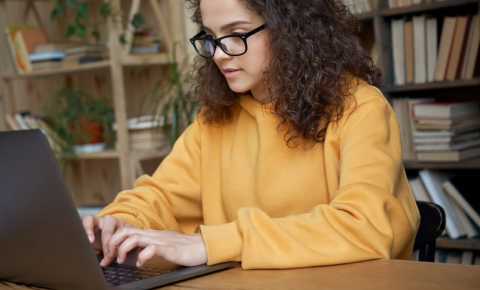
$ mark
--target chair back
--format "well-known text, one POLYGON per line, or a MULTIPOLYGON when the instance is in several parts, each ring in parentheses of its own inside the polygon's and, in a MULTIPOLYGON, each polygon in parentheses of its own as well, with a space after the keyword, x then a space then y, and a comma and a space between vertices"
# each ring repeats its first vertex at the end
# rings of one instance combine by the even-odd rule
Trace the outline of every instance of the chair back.
POLYGON ((444 231, 446 222, 445 213, 442 207, 434 203, 429 202, 417 201, 417 206, 420 213, 420 223, 414 245, 414 250, 419 250, 419 254, 418 261, 434 262, 436 245, 436 240, 444 231))

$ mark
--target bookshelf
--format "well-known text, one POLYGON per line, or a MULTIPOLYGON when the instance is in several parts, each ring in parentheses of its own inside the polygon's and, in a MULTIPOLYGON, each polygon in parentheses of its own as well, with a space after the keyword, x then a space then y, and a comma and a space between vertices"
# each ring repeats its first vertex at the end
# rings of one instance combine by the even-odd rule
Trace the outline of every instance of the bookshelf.
POLYGON ((474 89, 480 87, 480 78, 476 78, 471 80, 460 80, 440 82, 434 82, 422 84, 411 84, 400 86, 391 86, 382 88, 382 91, 388 94, 407 93, 411 92, 428 91, 461 88, 469 88, 474 89))
MULTIPOLYGON (((373 8, 374 10, 357 14, 362 30, 360 35, 373 36, 373 42, 368 45, 368 50, 378 53, 372 57, 383 72, 384 78, 384 83, 381 89, 393 105, 396 100, 413 100, 434 97, 440 100, 454 96, 463 97, 480 97, 480 75, 478 71, 478 61, 476 71, 473 77, 468 79, 457 77, 453 80, 436 81, 429 78, 426 82, 410 81, 406 81, 401 85, 397 85, 395 61, 393 41, 392 37, 394 22, 402 19, 406 22, 411 21, 413 26, 414 17, 425 15, 426 19, 436 18, 438 31, 437 48, 441 43, 441 32, 443 28, 443 18, 480 14, 480 0, 448 0, 438 1, 432 0, 428 1, 424 0, 419 4, 414 4, 401 7, 389 8, 389 0, 370 1, 379 5, 373 8)), ((410 158, 403 159, 409 177, 419 177, 419 173, 423 170, 432 170, 457 176, 465 175, 470 180, 467 186, 475 191, 475 182, 480 176, 480 157, 456 162, 421 161, 410 158)), ((475 264, 480 258, 480 237, 452 239, 446 236, 437 240, 437 249, 448 253, 458 251, 463 253, 472 252, 475 257, 475 264)), ((473 206, 480 213, 480 205, 477 201, 473 206)), ((405 68, 405 76, 408 70, 405 68)), ((365 40, 361 40, 364 45, 365 40)), ((418 63, 414 62, 414 66, 418 63)))
MULTIPOLYGON (((384 76, 384 83, 381 89, 390 100, 412 97, 413 98, 424 98, 433 95, 439 98, 460 92, 461 95, 471 95, 480 94, 480 75, 475 75, 474 79, 458 79, 451 81, 436 81, 421 83, 410 82, 403 85, 396 85, 394 81, 394 66, 392 42, 392 21, 396 19, 410 19, 414 16, 423 15, 428 15, 434 17, 440 17, 460 15, 471 15, 478 14, 480 10, 480 0, 445 0, 441 1, 437 0, 423 1, 424 3, 393 8, 389 8, 389 1, 383 0, 371 1, 371 3, 378 3, 377 7, 372 7, 372 11, 364 12, 356 15, 362 26, 362 34, 369 35, 373 35, 373 42, 374 50, 378 53, 376 62, 383 72, 384 76)), ((446 170, 450 169, 454 170, 463 169, 480 169, 480 159, 475 159, 458 162, 435 162, 405 161, 406 168, 412 170, 417 170, 425 168, 446 170)), ((440 38, 440 29, 438 37, 440 38)))
POLYGON ((425 3, 403 7, 391 8, 387 8, 386 2, 384 5, 384 9, 381 10, 380 15, 384 17, 404 16, 410 14, 415 14, 443 10, 449 10, 453 8, 474 7, 478 5, 478 0, 447 0, 443 1, 439 1, 435 2, 425 3))
POLYGON ((459 239, 457 240, 445 238, 439 238, 436 245, 438 249, 451 250, 473 251, 480 251, 480 239, 459 239))
POLYGON ((102 70, 107 69, 111 67, 110 61, 100 61, 92 63, 79 65, 74 68, 61 68, 53 70, 45 70, 32 72, 27 74, 7 73, 1 73, 0 77, 4 79, 8 79, 12 80, 19 79, 31 79, 35 78, 52 76, 68 74, 74 74, 80 72, 85 72, 97 70, 102 70))
POLYGON ((147 159, 162 159, 169 153, 164 150, 147 150, 137 151, 130 148, 129 131, 126 121, 138 113, 142 99, 166 73, 167 65, 171 63, 173 43, 177 43, 176 52, 178 59, 183 59, 187 55, 186 47, 185 14, 183 1, 171 0, 109 0, 113 14, 105 20, 103 42, 107 43, 109 58, 105 60, 63 68, 47 69, 23 73, 17 71, 11 58, 11 53, 6 41, 5 28, 11 25, 25 24, 39 26, 47 32, 49 41, 52 37, 57 42, 60 28, 64 21, 52 22, 49 16, 53 1, 39 0, 0 0, 0 29, 2 33, 0 40, 0 93, 5 113, 13 113, 27 109, 37 113, 41 112, 46 96, 41 93, 57 87, 68 80, 76 85, 87 85, 89 93, 96 95, 109 95, 114 112, 116 127, 116 143, 114 148, 96 153, 63 156, 66 161, 78 162, 74 166, 80 173, 74 172, 67 182, 71 189, 75 189, 75 195, 101 195, 105 197, 104 202, 110 201, 119 190, 132 187, 139 173, 139 161, 147 159), (130 20, 139 12, 143 14, 146 24, 153 24, 162 40, 164 47, 159 53, 149 54, 132 54, 130 50, 134 31, 130 20), (29 5, 33 5, 33 15, 25 15, 29 5), (124 37, 131 42, 121 43, 120 37, 124 37), (101 186, 93 185, 98 179, 101 186), (140 88, 132 88, 132 84, 136 84, 140 88))

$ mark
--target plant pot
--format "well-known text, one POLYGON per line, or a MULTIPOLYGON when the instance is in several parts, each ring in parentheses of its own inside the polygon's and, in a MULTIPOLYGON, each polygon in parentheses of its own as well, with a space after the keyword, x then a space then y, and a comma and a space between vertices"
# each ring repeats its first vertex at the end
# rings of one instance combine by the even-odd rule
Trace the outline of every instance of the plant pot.
POLYGON ((74 143, 77 145, 93 144, 100 143, 104 143, 103 131, 103 127, 101 123, 91 120, 85 117, 81 117, 76 123, 72 124, 71 130, 74 137, 74 143))

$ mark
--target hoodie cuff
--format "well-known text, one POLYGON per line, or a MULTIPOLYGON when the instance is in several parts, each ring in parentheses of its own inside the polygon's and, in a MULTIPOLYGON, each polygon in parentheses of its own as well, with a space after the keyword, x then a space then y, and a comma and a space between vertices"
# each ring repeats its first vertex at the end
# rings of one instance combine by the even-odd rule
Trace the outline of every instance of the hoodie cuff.
POLYGON ((242 238, 238 229, 236 222, 229 223, 220 225, 203 225, 200 227, 202 236, 207 250, 208 260, 208 265, 211 265, 223 262, 232 261, 241 261, 242 243, 242 238))
POLYGON ((129 225, 142 229, 144 228, 143 224, 139 221, 137 217, 130 214, 122 213, 111 213, 107 210, 102 210, 95 216, 100 217, 111 216, 124 222, 128 224, 129 225))

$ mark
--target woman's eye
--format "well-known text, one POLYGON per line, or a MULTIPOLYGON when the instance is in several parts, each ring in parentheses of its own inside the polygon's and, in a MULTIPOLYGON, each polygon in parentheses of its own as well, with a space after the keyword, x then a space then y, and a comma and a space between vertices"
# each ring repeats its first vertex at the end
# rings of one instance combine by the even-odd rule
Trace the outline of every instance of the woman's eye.
POLYGON ((231 34, 238 35, 239 34, 243 34, 247 32, 243 30, 234 30, 236 31, 232 31, 231 34))

